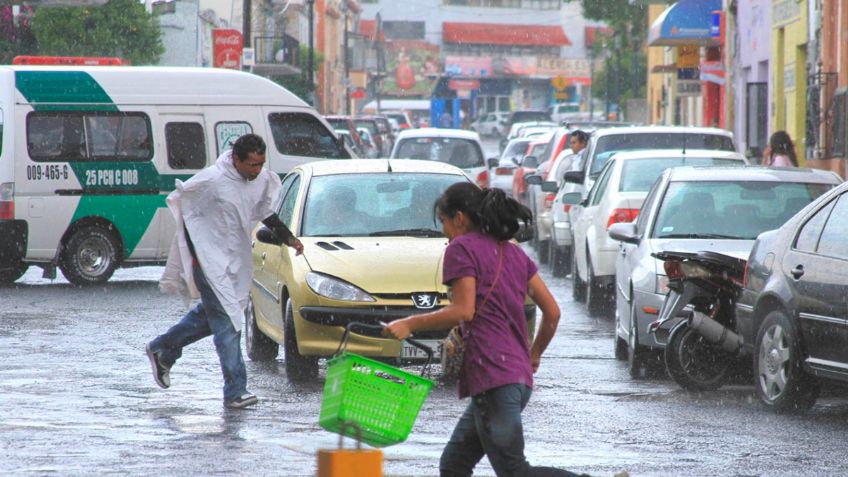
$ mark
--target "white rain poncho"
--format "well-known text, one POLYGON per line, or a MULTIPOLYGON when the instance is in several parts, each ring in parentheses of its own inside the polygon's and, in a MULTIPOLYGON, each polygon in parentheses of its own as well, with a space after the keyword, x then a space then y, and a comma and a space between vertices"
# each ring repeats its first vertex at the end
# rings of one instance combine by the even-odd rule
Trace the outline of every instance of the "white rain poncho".
POLYGON ((225 151, 212 166, 201 171, 185 182, 177 180, 175 190, 168 195, 167 204, 176 221, 176 232, 159 286, 162 292, 183 296, 187 303, 200 297, 192 275, 192 258, 185 235, 187 228, 199 263, 209 283, 237 331, 242 329, 252 275, 251 234, 257 223, 273 214, 281 186, 281 181, 277 174, 265 167, 254 181, 244 179, 234 167, 230 151, 225 151))

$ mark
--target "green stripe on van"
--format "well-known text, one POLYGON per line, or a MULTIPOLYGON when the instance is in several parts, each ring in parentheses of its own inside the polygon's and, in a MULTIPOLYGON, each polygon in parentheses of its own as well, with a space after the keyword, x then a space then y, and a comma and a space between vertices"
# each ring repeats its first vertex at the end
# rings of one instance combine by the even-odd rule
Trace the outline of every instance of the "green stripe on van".
POLYGON ((105 218, 116 226, 124 242, 125 256, 129 258, 150 225, 158 208, 165 207, 165 195, 85 195, 81 197, 71 223, 88 216, 96 216, 105 218))
POLYGON ((15 71, 16 87, 35 111, 69 110, 86 111, 119 111, 111 98, 90 74, 82 71, 15 71))

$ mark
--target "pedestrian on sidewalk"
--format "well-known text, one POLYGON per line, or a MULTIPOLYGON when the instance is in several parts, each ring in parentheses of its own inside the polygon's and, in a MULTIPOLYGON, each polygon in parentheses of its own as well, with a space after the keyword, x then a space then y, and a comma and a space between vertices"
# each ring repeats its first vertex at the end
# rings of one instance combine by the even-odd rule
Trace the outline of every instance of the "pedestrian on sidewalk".
POLYGON ((798 167, 798 162, 793 141, 787 132, 783 131, 777 131, 771 135, 768 145, 764 148, 762 165, 777 167, 798 167))
POLYGON ((176 181, 176 189, 167 196, 167 204, 177 222, 177 232, 172 242, 164 272, 160 280, 160 291, 181 295, 187 300, 200 298, 200 302, 175 325, 146 346, 146 352, 151 364, 155 381, 162 389, 170 386, 170 369, 182 354, 182 348, 212 334, 224 378, 224 405, 229 408, 243 408, 258 403, 258 398, 247 391, 246 371, 241 351, 240 339, 252 272, 251 242, 253 229, 260 220, 275 232, 280 242, 294 248, 299 256, 303 250, 303 245, 280 220, 273 210, 281 188, 280 176, 264 167, 266 146, 262 138, 254 134, 246 134, 237 139, 231 150, 225 151, 213 165, 203 170, 185 182, 176 181))
POLYGON ((532 219, 531 211, 498 189, 482 190, 470 183, 459 183, 448 188, 436 203, 437 213, 449 242, 444 255, 443 282, 451 288, 451 303, 437 311, 396 320, 387 325, 385 334, 404 340, 415 331, 447 329, 459 324, 466 347, 458 379, 459 398, 472 397, 440 458, 440 476, 470 476, 477 463, 486 455, 498 476, 576 476, 565 470, 530 466, 525 457, 521 413, 530 398, 534 374, 539 368, 542 354, 554 335, 560 316, 559 306, 537 272, 537 267, 518 245, 509 241, 519 229, 519 219, 529 225, 532 219), (533 344, 529 347, 524 305, 527 292, 542 310, 542 322, 533 344))

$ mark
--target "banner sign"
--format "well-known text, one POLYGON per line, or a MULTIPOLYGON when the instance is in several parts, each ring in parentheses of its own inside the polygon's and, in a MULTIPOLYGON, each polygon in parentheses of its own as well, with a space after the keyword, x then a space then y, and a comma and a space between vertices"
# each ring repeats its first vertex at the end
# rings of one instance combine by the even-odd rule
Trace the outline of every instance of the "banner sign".
POLYGON ((213 66, 218 68, 241 69, 241 63, 243 51, 243 38, 240 31, 233 29, 212 29, 213 55, 213 66))

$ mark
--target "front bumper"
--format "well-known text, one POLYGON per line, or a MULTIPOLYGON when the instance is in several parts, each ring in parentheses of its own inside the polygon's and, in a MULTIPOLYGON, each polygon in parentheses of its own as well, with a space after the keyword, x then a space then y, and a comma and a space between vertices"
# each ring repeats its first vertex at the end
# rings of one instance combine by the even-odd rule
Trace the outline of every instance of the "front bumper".
POLYGON ((570 226, 570 222, 566 221, 553 221, 553 227, 552 238, 554 239, 557 246, 562 247, 567 247, 572 245, 572 234, 570 226))
POLYGON ((648 328, 650 324, 659 318, 659 312, 662 308, 665 298, 664 294, 634 290, 633 305, 637 324, 638 342, 641 345, 660 350, 665 348, 667 335, 670 328, 659 332, 659 336, 648 332, 648 328), (646 309, 652 311, 656 310, 656 313, 647 312, 646 309))
POLYGON ((20 220, 0 220, 0 269, 18 268, 26 255, 28 236, 28 229, 27 222, 20 220))

